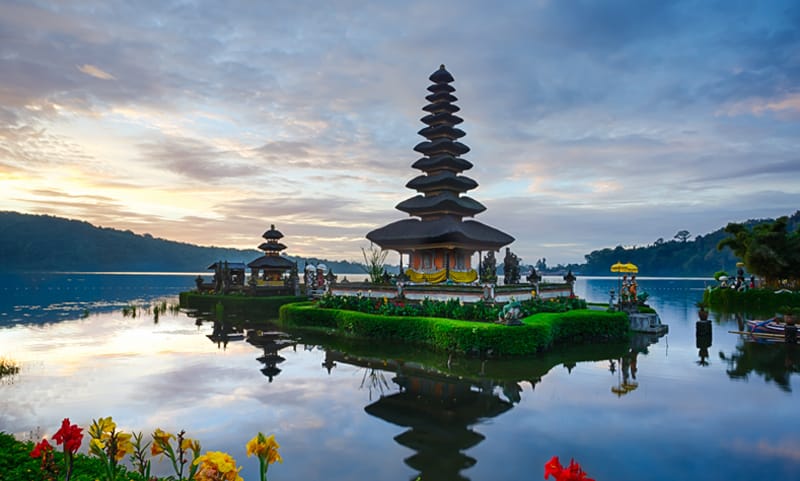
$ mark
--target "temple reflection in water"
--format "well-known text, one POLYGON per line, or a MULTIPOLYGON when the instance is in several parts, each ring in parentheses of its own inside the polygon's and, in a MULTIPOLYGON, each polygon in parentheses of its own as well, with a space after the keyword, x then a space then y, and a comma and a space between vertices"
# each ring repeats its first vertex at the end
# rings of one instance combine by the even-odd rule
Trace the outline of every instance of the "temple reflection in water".
MULTIPOLYGON (((459 472, 474 465, 477 461, 463 452, 482 442, 486 438, 472 428, 483 420, 493 418, 513 408, 512 402, 499 396, 496 383, 489 380, 477 380, 461 379, 433 372, 422 365, 390 360, 353 356, 337 351, 327 350, 325 365, 344 363, 359 366, 374 372, 374 365, 395 372, 391 380, 397 392, 384 395, 364 408, 368 414, 395 425, 408 429, 393 438, 397 443, 416 452, 404 460, 407 465, 418 472, 422 479, 449 480, 466 480, 459 472)), ((380 384, 383 380, 377 373, 368 376, 380 384)))
POLYGON ((271 383, 288 367, 280 351, 302 344, 304 350, 325 350, 319 367, 334 376, 337 365, 353 366, 364 370, 358 388, 368 390, 368 401, 363 410, 369 415, 405 429, 393 438, 396 443, 414 452, 402 461, 417 473, 409 479, 466 480, 464 473, 478 462, 467 453, 487 438, 479 430, 482 424, 512 409, 526 393, 531 396, 537 384, 555 367, 561 366, 571 372, 581 363, 607 363, 612 376, 618 378, 610 391, 617 396, 629 394, 638 386, 638 355, 648 351, 648 346, 659 341, 658 335, 635 334, 629 343, 569 346, 556 349, 526 359, 509 359, 451 358, 445 355, 428 352, 410 351, 393 346, 371 343, 355 343, 333 348, 327 341, 317 342, 310 334, 294 337, 267 323, 233 322, 206 318, 214 324, 209 339, 222 349, 231 341, 244 341, 263 352, 256 359, 261 365, 260 371, 271 383))

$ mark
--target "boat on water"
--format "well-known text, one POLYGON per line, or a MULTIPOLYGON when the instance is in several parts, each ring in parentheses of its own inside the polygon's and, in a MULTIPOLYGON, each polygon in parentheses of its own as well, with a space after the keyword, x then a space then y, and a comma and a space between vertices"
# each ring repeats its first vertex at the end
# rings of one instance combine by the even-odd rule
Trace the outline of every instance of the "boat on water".
POLYGON ((784 335, 787 324, 777 317, 773 317, 765 320, 746 320, 748 332, 755 333, 773 334, 784 335))

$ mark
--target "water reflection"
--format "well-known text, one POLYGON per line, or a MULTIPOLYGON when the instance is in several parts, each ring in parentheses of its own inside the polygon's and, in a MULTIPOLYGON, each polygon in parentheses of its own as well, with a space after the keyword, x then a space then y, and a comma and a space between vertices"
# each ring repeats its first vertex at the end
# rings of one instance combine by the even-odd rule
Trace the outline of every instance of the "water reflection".
MULTIPOLYGON (((6 322, 17 314, 2 308, 5 296, 0 297, 0 354, 18 362, 20 375, 0 379, 0 429, 23 437, 38 426, 55 426, 66 416, 86 424, 98 416, 113 415, 123 427, 147 432, 170 427, 196 433, 208 449, 225 451, 244 461, 243 478, 258 479, 256 468, 246 457, 243 441, 259 430, 275 432, 286 455, 278 476, 285 479, 374 480, 425 479, 519 480, 541 472, 541 465, 554 455, 579 460, 596 479, 639 480, 702 479, 707 480, 794 479, 799 468, 800 436, 791 421, 797 410, 798 356, 784 345, 750 345, 731 331, 741 327, 736 319, 713 315, 713 345, 695 337, 696 301, 702 293, 701 281, 642 281, 639 286, 651 292, 652 304, 671 328, 667 337, 637 340, 629 344, 560 348, 529 359, 462 359, 396 345, 362 344, 323 336, 295 335, 288 344, 260 344, 258 333, 277 331, 275 327, 248 319, 210 315, 165 312, 155 324, 154 315, 125 316, 121 307, 142 302, 143 292, 131 288, 130 298, 121 296, 117 308, 83 317, 78 310, 56 323, 6 322), (635 384, 639 386, 618 397, 610 388, 635 384), (368 411, 388 404, 394 415, 368 411), (395 398, 416 399, 410 408, 395 398), (247 342, 252 329, 256 343, 247 342)), ((579 294, 593 300, 606 300, 608 280, 578 280, 579 294)), ((42 300, 40 310, 66 299, 56 296, 42 300)), ((14 307, 23 304, 15 293, 14 307)))
POLYGON ((412 450, 416 453, 404 459, 405 464, 418 472, 422 479, 451 480, 468 480, 459 472, 473 466, 477 461, 464 453, 486 438, 472 428, 482 421, 493 418, 511 409, 514 403, 499 396, 497 383, 489 379, 466 379, 446 374, 423 364, 392 359, 384 359, 359 356, 336 350, 326 350, 325 365, 350 364, 364 369, 361 387, 369 389, 371 401, 373 392, 379 393, 381 397, 364 408, 369 415, 408 429, 392 439, 399 444, 412 450), (389 383, 389 377, 397 392, 385 394, 393 388, 389 383), (383 366, 379 370, 373 366, 383 366))
POLYGON ((361 377, 356 389, 366 391, 368 400, 363 410, 370 416, 405 429, 391 438, 398 445, 413 451, 402 459, 404 464, 417 473, 409 479, 466 480, 465 472, 479 462, 471 451, 487 439, 483 426, 534 395, 536 386, 554 368, 563 367, 569 374, 597 363, 616 367, 620 382, 611 390, 619 396, 633 391, 638 385, 639 355, 648 353, 649 346, 660 341, 658 335, 636 334, 629 343, 561 347, 535 357, 522 359, 464 358, 412 349, 401 345, 315 337, 306 333, 287 333, 266 322, 238 319, 206 313, 191 313, 198 325, 208 322, 214 327, 206 337, 224 351, 230 343, 243 341, 263 352, 256 360, 260 363, 260 371, 271 383, 281 376, 291 382, 295 369, 304 369, 302 365, 287 362, 287 348, 297 352, 297 344, 303 345, 302 351, 324 351, 324 359, 317 366, 330 376, 337 368, 351 371, 354 366, 361 377))
POLYGON ((16 273, 6 272, 0 278, 0 327, 18 324, 41 324, 57 322, 80 317, 84 318, 91 314, 114 311, 132 303, 147 303, 154 299, 175 295, 178 291, 187 290, 193 285, 192 274, 154 274, 144 275, 85 273, 16 273))
POLYGON ((800 372, 800 350, 797 345, 793 345, 782 343, 744 341, 735 347, 735 351, 727 354, 722 351, 719 352, 719 357, 728 365, 726 372, 731 379, 748 380, 751 373, 755 373, 769 383, 773 383, 786 392, 792 392, 790 380, 791 374, 800 372))
POLYGON ((226 350, 229 342, 242 341, 245 337, 243 330, 240 326, 236 326, 231 322, 227 320, 214 320, 213 323, 213 328, 212 333, 207 335, 208 339, 217 345, 218 349, 226 350))
POLYGON ((250 329, 246 331, 246 339, 248 343, 263 350, 263 355, 256 358, 256 360, 264 365, 260 370, 263 375, 267 377, 270 383, 282 370, 276 366, 286 360, 278 351, 291 346, 296 352, 297 341, 292 339, 289 334, 275 330, 250 329))
POLYGON ((507 359, 468 359, 409 352, 397 357, 385 357, 374 353, 375 345, 336 349, 326 348, 323 367, 329 372, 338 365, 358 366, 364 370, 360 388, 369 390, 369 403, 364 409, 369 415, 407 429, 393 438, 396 443, 415 452, 403 462, 418 473, 410 479, 463 480, 469 479, 461 472, 477 464, 477 460, 466 453, 487 438, 479 431, 482 424, 507 412, 523 400, 523 385, 528 384, 532 393, 537 383, 554 367, 562 366, 570 372, 582 363, 602 361, 612 366, 620 365, 621 387, 626 393, 636 388, 637 356, 660 338, 655 335, 635 335, 630 344, 585 346, 559 349, 535 358, 511 360, 507 359), (373 402, 373 395, 380 396, 373 402))
POLYGON ((217 348, 226 351, 230 342, 236 342, 245 341, 249 344, 263 351, 261 356, 256 357, 256 361, 264 365, 259 370, 271 383, 283 370, 277 366, 287 360, 278 352, 289 347, 296 351, 298 341, 289 334, 276 329, 273 324, 266 322, 259 322, 243 321, 233 316, 227 315, 217 316, 209 312, 188 312, 189 316, 195 318, 195 325, 202 326, 203 322, 211 322, 213 331, 205 336, 213 343, 216 344, 217 348))
POLYGON ((460 474, 462 470, 472 467, 477 461, 464 453, 486 438, 471 428, 480 421, 493 418, 511 409, 513 405, 496 394, 490 385, 477 386, 470 382, 444 378, 434 378, 400 371, 392 380, 401 389, 397 393, 383 397, 364 408, 367 413, 388 422, 409 429, 394 437, 395 442, 412 450, 416 453, 404 459, 405 464, 419 472, 422 479, 451 480, 468 479, 460 474))

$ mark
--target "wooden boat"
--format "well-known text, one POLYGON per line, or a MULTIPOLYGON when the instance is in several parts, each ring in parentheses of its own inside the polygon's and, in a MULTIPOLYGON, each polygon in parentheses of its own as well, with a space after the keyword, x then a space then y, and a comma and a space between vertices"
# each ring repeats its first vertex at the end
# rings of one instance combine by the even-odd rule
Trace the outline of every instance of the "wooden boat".
POLYGON ((752 333, 776 334, 783 336, 785 332, 786 323, 783 322, 777 318, 772 318, 764 320, 747 320, 747 330, 752 333))

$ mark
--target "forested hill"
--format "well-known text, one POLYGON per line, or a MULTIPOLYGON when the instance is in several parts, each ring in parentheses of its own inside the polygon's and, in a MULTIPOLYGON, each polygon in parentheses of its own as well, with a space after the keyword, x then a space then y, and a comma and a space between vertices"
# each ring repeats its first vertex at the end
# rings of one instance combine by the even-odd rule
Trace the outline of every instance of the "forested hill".
MULTIPOLYGON (((140 272, 204 272, 209 265, 219 260, 248 263, 263 254, 262 251, 200 246, 155 238, 148 234, 141 235, 128 231, 97 227, 85 222, 44 215, 31 215, 12 212, 0 212, 0 271, 19 271, 140 272)), ((358 264, 322 260, 336 272, 362 272, 358 264)), ((260 243, 261 238, 254 238, 254 245, 260 243)), ((304 260, 300 259, 300 269, 305 265, 304 260)))
MULTIPOLYGON (((696 276, 709 277, 719 270, 735 272, 737 259, 730 249, 717 250, 718 241, 731 236, 722 228, 705 235, 698 235, 693 240, 687 231, 678 232, 675 239, 667 241, 660 239, 649 246, 626 248, 620 246, 594 251, 585 256, 586 264, 570 267, 584 275, 610 275, 609 267, 617 262, 637 264, 641 276, 696 276)), ((788 230, 793 233, 800 224, 800 210, 789 216, 788 230)), ((756 224, 773 221, 774 219, 747 220, 741 224, 751 227, 756 224)))

